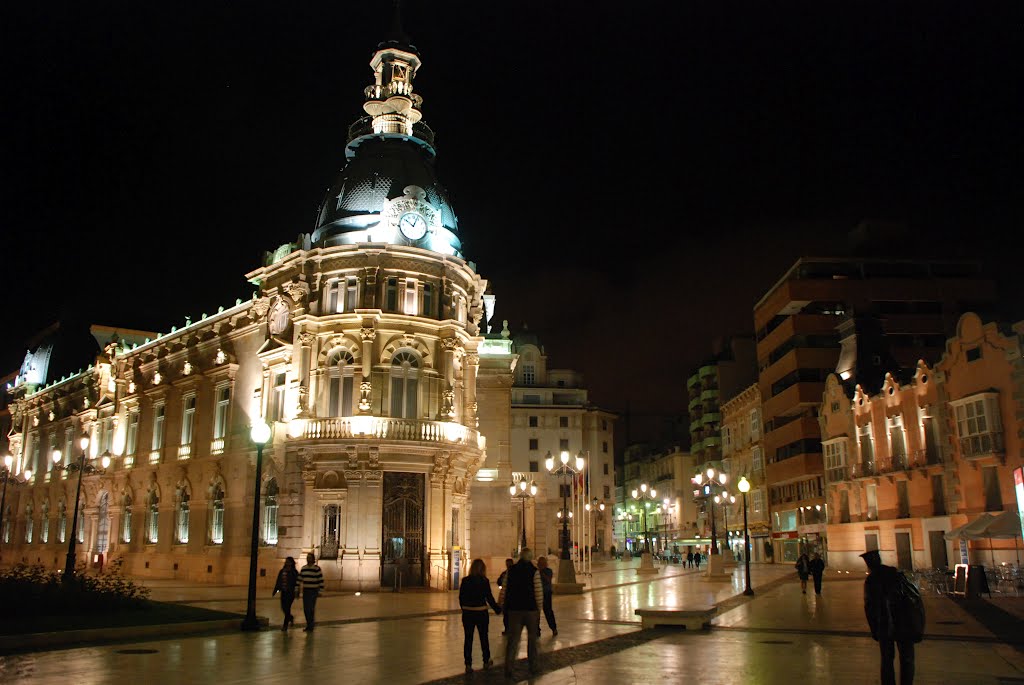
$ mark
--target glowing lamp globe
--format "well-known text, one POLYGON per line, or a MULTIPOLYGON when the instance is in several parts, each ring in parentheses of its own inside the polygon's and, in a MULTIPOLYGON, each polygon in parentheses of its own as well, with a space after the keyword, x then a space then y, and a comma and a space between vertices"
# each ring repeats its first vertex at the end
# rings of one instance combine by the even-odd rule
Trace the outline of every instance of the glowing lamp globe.
POLYGON ((745 476, 741 477, 737 484, 737 487, 741 493, 745 493, 749 492, 750 488, 750 484, 745 476))
POLYGON ((269 425, 261 419, 255 422, 252 426, 250 435, 253 442, 258 445, 264 445, 269 439, 271 434, 271 430, 269 425))
POLYGON ((61 463, 62 458, 62 454, 60 450, 54 450, 52 454, 52 459, 55 464, 61 463))

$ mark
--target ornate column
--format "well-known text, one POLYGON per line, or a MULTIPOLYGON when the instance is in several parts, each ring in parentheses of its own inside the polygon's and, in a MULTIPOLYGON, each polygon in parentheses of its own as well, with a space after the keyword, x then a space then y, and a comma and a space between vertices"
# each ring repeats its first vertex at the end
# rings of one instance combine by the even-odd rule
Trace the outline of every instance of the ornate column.
POLYGON ((362 560, 359 581, 369 586, 379 585, 381 566, 383 472, 376 461, 375 454, 371 454, 369 469, 363 472, 363 490, 359 508, 362 537, 362 560))
POLYGON ((478 427, 478 420, 477 415, 478 407, 476 391, 476 385, 479 368, 479 355, 475 352, 467 352, 464 361, 464 419, 463 423, 468 426, 474 428, 478 427))
POLYGON ((450 452, 440 451, 434 455, 434 464, 429 477, 429 484, 425 502, 426 534, 425 544, 427 557, 424 561, 428 564, 431 582, 435 588, 446 587, 447 576, 442 581, 437 578, 443 568, 447 574, 448 560, 445 552, 444 537, 446 526, 446 512, 448 512, 447 492, 450 486, 446 483, 450 469, 450 452))
POLYGON ((360 331, 362 342, 362 371, 360 385, 360 396, 358 408, 360 414, 370 414, 372 406, 371 383, 373 364, 375 356, 375 346, 376 332, 375 328, 363 326, 360 331))
POLYGON ((440 342, 443 353, 443 366, 444 382, 442 403, 439 420, 454 420, 457 414, 455 404, 455 393, 454 389, 455 377, 455 356, 459 348, 459 341, 455 336, 442 338, 440 342))
POLYGON ((299 386, 298 391, 298 411, 296 415, 299 418, 306 418, 315 414, 310 411, 310 399, 314 396, 310 391, 311 350, 316 340, 316 334, 304 330, 297 336, 300 348, 298 375, 299 386))

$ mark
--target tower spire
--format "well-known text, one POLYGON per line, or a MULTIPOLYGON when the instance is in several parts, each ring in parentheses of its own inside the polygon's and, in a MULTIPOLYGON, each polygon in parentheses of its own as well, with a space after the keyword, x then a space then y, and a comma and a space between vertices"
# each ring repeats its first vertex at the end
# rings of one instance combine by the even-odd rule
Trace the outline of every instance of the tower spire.
POLYGON ((422 114, 419 110, 423 98, 413 92, 413 81, 421 63, 417 50, 409 44, 409 39, 402 29, 400 0, 395 0, 392 30, 385 41, 379 43, 370 63, 374 73, 374 84, 364 90, 365 98, 364 109, 372 118, 373 133, 397 133, 411 136, 413 125, 421 120, 422 114))

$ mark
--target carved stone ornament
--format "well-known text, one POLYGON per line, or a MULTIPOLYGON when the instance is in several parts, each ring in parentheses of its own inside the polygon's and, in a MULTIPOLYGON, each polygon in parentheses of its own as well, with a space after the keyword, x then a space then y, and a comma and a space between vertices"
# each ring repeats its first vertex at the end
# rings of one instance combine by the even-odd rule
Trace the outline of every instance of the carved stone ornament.
POLYGON ((363 342, 372 342, 375 340, 377 333, 375 329, 370 327, 361 327, 360 332, 361 338, 363 342))
POLYGON ((34 427, 39 425, 39 418, 36 414, 36 416, 33 416, 32 422, 34 427))
POLYGON ((374 469, 379 468, 379 449, 376 447, 371 447, 369 453, 368 463, 369 467, 374 469))
POLYGON ((158 372, 156 372, 153 377, 153 384, 155 385, 159 385, 162 381, 162 375, 158 372))
POLYGON ((48 414, 48 420, 52 422, 53 421, 55 420, 55 413, 51 410, 48 414))
POLYGON ((344 476, 347 482, 355 482, 361 480, 363 476, 363 472, 358 470, 344 470, 344 476))
POLYGON ((371 383, 367 379, 360 382, 360 393, 359 410, 362 412, 369 412, 371 408, 371 383))
POLYGON ((218 349, 214 360, 217 365, 220 365, 225 363, 227 359, 226 355, 222 349, 218 349))
POLYGON ((182 372, 185 377, 192 374, 193 368, 192 364, 188 361, 186 361, 183 366, 182 372))
POLYGON ((299 282, 290 282, 283 285, 282 288, 296 304, 300 304, 306 297, 310 291, 309 285, 301 281, 299 282))
POLYGON ((267 314, 270 308, 270 298, 266 297, 261 297, 254 300, 250 309, 251 312, 255 320, 260 320, 267 314))
POLYGON ((128 393, 133 395, 136 391, 136 384, 132 381, 128 383, 128 393))
POLYGON ((443 350, 448 351, 454 351, 458 349, 459 345, 458 339, 454 337, 447 337, 440 340, 441 345, 443 350))
POLYGON ((298 335, 299 342, 302 346, 307 347, 311 347, 314 343, 316 339, 316 334, 309 332, 303 332, 298 335))
POLYGON ((347 453, 348 469, 358 469, 358 456, 356 447, 354 446, 348 446, 347 453))
POLYGON ((368 470, 364 472, 364 477, 366 481, 371 482, 378 482, 382 481, 383 476, 383 472, 380 470, 368 470))

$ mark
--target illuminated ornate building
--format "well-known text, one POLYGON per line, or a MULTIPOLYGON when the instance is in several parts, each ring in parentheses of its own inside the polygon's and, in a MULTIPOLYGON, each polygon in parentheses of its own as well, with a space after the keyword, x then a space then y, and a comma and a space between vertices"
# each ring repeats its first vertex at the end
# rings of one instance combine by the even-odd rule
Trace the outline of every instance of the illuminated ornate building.
POLYGON ((369 589, 401 583, 445 589, 453 582, 454 560, 470 551, 493 564, 514 545, 508 489, 512 375, 516 359, 509 339, 486 334, 485 310, 494 311, 487 282, 463 256, 457 217, 434 171, 434 135, 421 119, 421 99, 412 86, 422 64, 417 49, 404 40, 381 42, 372 58, 373 83, 365 89, 365 115, 350 127, 343 168, 324 200, 312 232, 271 252, 246 278, 258 287, 252 298, 154 335, 108 329, 103 350, 87 369, 55 382, 25 376, 12 390, 10 448, 19 469, 32 468, 34 484, 13 496, 0 560, 62 567, 68 536, 80 536, 79 559, 122 558, 129 574, 217 582, 243 582, 248 568, 256 451, 248 428, 262 418, 273 427, 259 486, 261 582, 270 582, 284 557, 316 552, 330 587, 369 589), (82 488, 82 526, 70 531, 78 478, 59 469, 80 457, 80 437, 89 437, 88 458, 111 457, 106 473, 85 475, 82 488))

